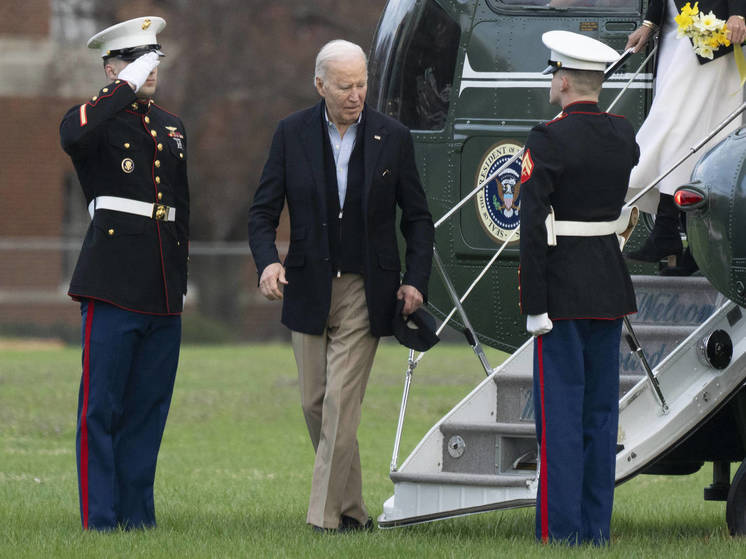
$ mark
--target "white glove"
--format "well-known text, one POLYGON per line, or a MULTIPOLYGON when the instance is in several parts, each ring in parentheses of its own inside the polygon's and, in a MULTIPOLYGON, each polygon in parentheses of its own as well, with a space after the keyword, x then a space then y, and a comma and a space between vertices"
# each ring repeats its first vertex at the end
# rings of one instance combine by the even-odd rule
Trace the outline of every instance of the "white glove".
POLYGON ((548 313, 544 313, 540 315, 527 315, 527 319, 526 328, 528 332, 534 336, 540 336, 547 333, 552 330, 553 324, 548 315, 548 313))
POLYGON ((120 80, 125 80, 131 84, 134 88, 137 93, 143 85, 154 68, 158 66, 160 62, 160 58, 158 54, 154 52, 148 52, 127 65, 117 76, 120 80))

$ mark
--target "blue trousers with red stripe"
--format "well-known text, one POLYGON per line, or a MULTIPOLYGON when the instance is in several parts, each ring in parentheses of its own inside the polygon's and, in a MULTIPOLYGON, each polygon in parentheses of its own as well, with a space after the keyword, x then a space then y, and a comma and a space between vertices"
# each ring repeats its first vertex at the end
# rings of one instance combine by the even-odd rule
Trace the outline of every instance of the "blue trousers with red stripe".
POLYGON ((120 526, 126 529, 155 526, 153 491, 157 457, 170 404, 178 361, 181 333, 181 316, 155 316, 128 311, 100 301, 86 300, 81 303, 83 355, 83 370, 79 394, 76 444, 81 518, 84 529, 110 530, 120 526))
POLYGON ((541 542, 556 541, 572 544, 589 543, 601 545, 609 541, 614 488, 618 416, 619 378, 619 348, 622 320, 556 320, 550 332, 534 340, 534 399, 537 437, 540 450, 540 468, 536 510, 536 536, 541 542))

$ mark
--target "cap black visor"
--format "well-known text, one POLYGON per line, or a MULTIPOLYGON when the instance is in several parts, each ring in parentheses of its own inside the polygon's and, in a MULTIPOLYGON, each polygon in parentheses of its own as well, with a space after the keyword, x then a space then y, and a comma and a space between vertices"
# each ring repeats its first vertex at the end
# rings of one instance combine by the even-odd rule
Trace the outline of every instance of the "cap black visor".
POLYGON ((106 59, 116 57, 127 62, 131 62, 143 55, 149 52, 154 52, 163 58, 165 55, 161 50, 161 44, 150 44, 152 45, 147 45, 132 47, 110 51, 104 58, 106 59))

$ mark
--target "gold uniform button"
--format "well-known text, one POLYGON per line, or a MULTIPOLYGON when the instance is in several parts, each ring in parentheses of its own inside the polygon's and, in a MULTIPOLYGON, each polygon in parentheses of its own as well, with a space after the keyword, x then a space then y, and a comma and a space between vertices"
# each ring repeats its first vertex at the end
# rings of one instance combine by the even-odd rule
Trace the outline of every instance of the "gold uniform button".
POLYGON ((116 231, 112 228, 108 230, 108 232, 109 236, 113 236, 115 232, 116 231))
POLYGON ((155 178, 155 182, 158 184, 160 184, 161 181, 159 176, 156 176, 155 178))
POLYGON ((157 146, 158 151, 162 151, 163 149, 163 144, 159 143, 157 146))
POLYGON ((116 79, 115 84, 120 84, 121 82, 121 80, 117 80, 116 79))
POLYGON ((103 88, 102 91, 104 93, 108 93, 109 89, 108 91, 108 88, 103 88))
POLYGON ((154 138, 157 134, 156 130, 151 130, 151 134, 154 138))
POLYGON ((98 97, 97 96, 93 96, 91 99, 92 101, 96 101, 98 97))
POLYGON ((145 123, 150 123, 150 120, 148 116, 145 116, 144 119, 145 123))
POLYGON ((182 160, 184 156, 183 153, 179 153, 179 156, 182 160))
POLYGON ((138 106, 137 102, 133 102, 135 103, 132 103, 131 107, 136 110, 138 107, 138 106))
POLYGON ((155 160, 154 164, 156 168, 160 168, 161 164, 160 160, 155 160))
POLYGON ((129 149, 130 147, 130 143, 126 142, 125 144, 124 142, 124 147, 125 149, 129 149))
POLYGON ((158 192, 157 197, 159 201, 162 200, 163 196, 164 195, 160 192, 158 192))

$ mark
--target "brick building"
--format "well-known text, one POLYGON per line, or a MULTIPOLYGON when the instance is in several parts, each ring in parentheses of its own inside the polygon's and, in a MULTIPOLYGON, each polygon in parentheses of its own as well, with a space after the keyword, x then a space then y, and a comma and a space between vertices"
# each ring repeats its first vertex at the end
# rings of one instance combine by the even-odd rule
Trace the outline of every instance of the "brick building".
MULTIPOLYGON (((79 336, 79 308, 65 293, 89 219, 72 163, 59 145, 58 125, 66 110, 95 94, 105 83, 100 58, 84 46, 88 38, 107 24, 142 15, 163 16, 169 25, 159 39, 167 56, 161 63, 158 102, 183 117, 189 135, 192 242, 189 291, 184 319, 185 338, 200 339, 249 339, 288 338, 288 332, 279 324, 280 304, 267 302, 258 292, 255 268, 248 251, 246 214, 278 119, 319 99, 309 80, 316 48, 332 38, 345 37, 367 48, 385 0, 357 3, 340 0, 287 0, 272 4, 257 0, 230 0, 217 4, 195 0, 174 3, 152 0, 6 0, 0 4, 0 130, 0 240, 0 334, 54 335, 73 341, 79 336)), ((287 246, 287 219, 281 220, 277 247, 287 246)))
MULTIPOLYGON (((0 268, 0 335, 61 336, 71 341, 75 339, 80 319, 79 308, 65 293, 89 219, 74 169, 69 158, 60 147, 58 129, 62 115, 71 107, 97 92, 104 83, 100 59, 85 47, 86 40, 100 28, 93 16, 94 2, 87 0, 11 0, 0 5, 0 102, 4 108, 0 115, 0 129, 5 132, 0 138, 0 252, 3 264, 0 268)), ((279 306, 266 304, 254 291, 256 279, 250 257, 239 252, 229 259, 234 275, 242 278, 237 298, 247 319, 238 326, 239 338, 259 338, 285 336, 279 325, 279 306)), ((208 246, 200 252, 199 245, 192 266, 212 266, 218 256, 208 246)), ((168 16, 149 2, 135 2, 128 12, 168 16)), ((195 317, 199 290, 195 285, 185 322, 195 317)), ((168 36, 163 36, 164 51, 169 49, 168 36)), ((204 330, 204 320, 191 329, 204 330)), ((214 332, 216 322, 208 320, 214 332)), ((162 64, 167 71, 169 58, 162 64)), ((115 20, 131 17, 125 14, 115 20)), ((226 326, 235 330, 236 324, 226 326)))

